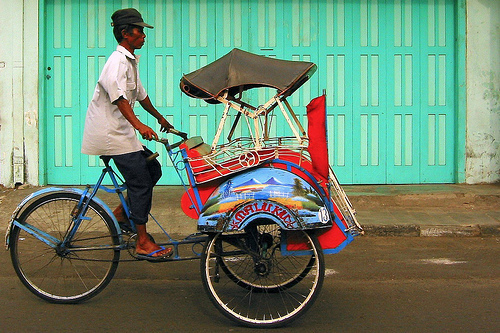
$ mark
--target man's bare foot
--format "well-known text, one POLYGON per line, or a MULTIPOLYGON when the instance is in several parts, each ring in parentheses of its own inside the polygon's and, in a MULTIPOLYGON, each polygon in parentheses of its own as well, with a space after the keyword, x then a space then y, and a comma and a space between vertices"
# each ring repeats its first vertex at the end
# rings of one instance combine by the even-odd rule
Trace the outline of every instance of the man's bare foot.
POLYGON ((136 242, 136 252, 137 254, 149 256, 153 258, 158 257, 163 257, 171 255, 173 251, 172 248, 167 248, 161 247, 156 244, 152 242, 149 242, 149 244, 138 244, 138 242, 136 242))
POLYGON ((144 255, 148 256, 152 258, 169 256, 173 252, 172 248, 163 248, 158 245, 151 240, 146 230, 146 225, 144 224, 136 225, 137 233, 136 249, 136 253, 140 255, 144 255))

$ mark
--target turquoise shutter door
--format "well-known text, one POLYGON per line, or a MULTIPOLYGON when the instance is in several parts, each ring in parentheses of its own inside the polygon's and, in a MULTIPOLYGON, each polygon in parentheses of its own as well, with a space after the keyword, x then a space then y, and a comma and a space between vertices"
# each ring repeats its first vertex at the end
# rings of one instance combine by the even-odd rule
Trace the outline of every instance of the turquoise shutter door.
MULTIPOLYGON (((90 0, 79 2, 80 8, 78 15, 80 25, 79 29, 81 37, 79 46, 80 62, 79 68, 81 81, 79 85, 80 93, 80 136, 73 138, 80 148, 82 139, 87 107, 92 98, 98 79, 107 59, 116 48, 117 44, 112 32, 111 22, 110 18, 115 9, 112 2, 106 2, 90 0)), ((83 184, 95 182, 104 165, 98 156, 92 156, 81 154, 79 151, 78 157, 81 161, 81 167, 80 172, 83 184)))
MULTIPOLYGON (((140 69, 142 81, 154 106, 172 125, 181 130, 185 130, 185 123, 181 105, 183 100, 179 90, 179 80, 182 74, 182 44, 183 36, 181 32, 184 24, 182 20, 182 3, 177 1, 157 1, 149 2, 143 16, 148 18, 148 23, 154 26, 154 29, 146 29, 147 35, 144 49, 147 50, 146 62, 142 63, 143 59, 141 57, 141 65, 148 64, 140 69)), ((149 149, 160 154, 158 158, 162 166, 163 175, 160 184, 179 184, 179 180, 175 171, 162 144, 148 141, 147 145, 149 149)), ((147 120, 147 125, 154 129, 160 137, 166 137, 177 142, 177 137, 160 132, 160 127, 156 119, 145 112, 138 104, 135 109, 147 120)))
POLYGON ((49 183, 66 184, 80 184, 82 180, 80 176, 80 110, 81 104, 79 91, 80 79, 78 67, 80 58, 79 49, 79 7, 78 2, 67 1, 56 2, 48 2, 46 6, 47 18, 45 36, 45 44, 46 53, 44 67, 45 96, 43 96, 46 128, 41 131, 46 135, 45 142, 46 146, 44 151, 46 164, 46 177, 49 183))
MULTIPOLYGON (((210 145, 224 107, 189 98, 180 92, 178 85, 181 76, 215 60, 235 47, 259 54, 286 59, 312 61, 318 64, 318 73, 288 100, 306 126, 305 105, 325 89, 327 94, 328 141, 330 162, 342 183, 364 184, 371 183, 446 183, 455 181, 456 150, 455 33, 455 4, 453 0, 323 0, 272 0, 104 1, 48 0, 45 7, 47 13, 44 33, 46 74, 51 77, 45 81, 45 150, 47 181, 52 184, 79 184, 92 183, 102 167, 98 158, 79 154, 86 110, 102 67, 116 45, 110 25, 110 15, 118 8, 135 6, 156 29, 146 29, 147 39, 145 47, 136 53, 141 55, 140 68, 141 78, 153 103, 172 124, 193 136, 201 135, 210 145)), ((169 162, 163 147, 147 141, 148 148, 159 152, 164 174, 160 184, 179 184, 177 176, 169 162)), ((267 89, 247 93, 251 102, 258 105, 266 101, 274 92, 267 89)), ((271 135, 288 135, 285 122, 274 116, 271 135)), ((159 129, 157 122, 137 105, 135 111, 151 127, 159 129)), ((235 136, 246 135, 245 125, 240 123, 235 136)), ((226 137, 230 127, 229 122, 224 129, 226 137)))

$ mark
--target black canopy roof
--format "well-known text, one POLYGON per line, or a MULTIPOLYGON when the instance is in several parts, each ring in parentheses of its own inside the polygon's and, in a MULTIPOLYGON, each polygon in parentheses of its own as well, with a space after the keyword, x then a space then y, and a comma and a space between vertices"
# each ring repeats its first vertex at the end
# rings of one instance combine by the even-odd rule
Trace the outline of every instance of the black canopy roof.
POLYGON ((276 88, 281 95, 290 95, 303 84, 313 75, 317 68, 315 64, 311 62, 281 60, 258 55, 237 49, 234 49, 227 54, 213 62, 195 71, 185 75, 181 78, 180 87, 182 91, 191 97, 204 99, 210 103, 220 103, 215 99, 229 88, 229 95, 234 96, 241 90, 246 90, 258 87, 267 87, 276 88))

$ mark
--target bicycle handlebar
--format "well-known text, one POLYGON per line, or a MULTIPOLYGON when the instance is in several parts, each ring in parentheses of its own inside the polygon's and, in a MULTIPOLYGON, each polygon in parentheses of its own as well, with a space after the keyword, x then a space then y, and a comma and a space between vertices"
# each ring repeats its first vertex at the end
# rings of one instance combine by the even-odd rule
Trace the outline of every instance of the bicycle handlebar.
POLYGON ((187 133, 182 132, 174 128, 170 128, 168 131, 168 132, 181 137, 185 140, 189 139, 188 138, 188 137, 187 133))
POLYGON ((179 141, 168 146, 170 146, 170 149, 174 149, 181 145, 185 140, 180 140, 182 141, 179 141))
MULTIPOLYGON (((182 140, 175 143, 171 144, 168 145, 170 149, 175 149, 188 139, 188 137, 187 133, 185 133, 175 129, 176 128, 169 128, 167 132, 178 136, 182 138, 182 140)), ((169 141, 165 138, 160 138, 155 141, 165 144, 169 143, 167 142, 169 141)))

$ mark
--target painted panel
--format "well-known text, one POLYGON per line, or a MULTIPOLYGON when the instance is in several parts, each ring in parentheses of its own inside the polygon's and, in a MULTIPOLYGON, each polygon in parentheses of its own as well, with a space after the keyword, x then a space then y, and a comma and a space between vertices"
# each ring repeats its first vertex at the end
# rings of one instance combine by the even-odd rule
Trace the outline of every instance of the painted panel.
MULTIPOLYGON (((258 212, 272 214, 274 207, 274 214, 280 212, 282 216, 280 222, 285 229, 306 229, 312 227, 336 225, 340 220, 336 219, 335 224, 330 219, 328 213, 322 215, 322 212, 327 212, 327 208, 319 195, 310 184, 291 172, 274 168, 260 168, 251 170, 245 173, 240 173, 221 184, 212 194, 202 209, 198 224, 210 231, 219 230, 229 231, 242 229, 248 222, 249 214, 258 212), (234 209, 249 200, 255 203, 254 210, 250 207, 243 211, 234 209), (257 209, 257 205, 260 201, 270 209, 257 209), (231 221, 225 219, 230 211, 234 211, 231 221), (220 225, 222 220, 226 220, 224 225, 220 225), (290 213, 287 209, 291 210, 296 213, 290 213), (301 217, 299 222, 295 217, 301 217)), ((339 227, 344 225, 339 223, 339 227)))

